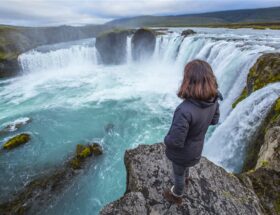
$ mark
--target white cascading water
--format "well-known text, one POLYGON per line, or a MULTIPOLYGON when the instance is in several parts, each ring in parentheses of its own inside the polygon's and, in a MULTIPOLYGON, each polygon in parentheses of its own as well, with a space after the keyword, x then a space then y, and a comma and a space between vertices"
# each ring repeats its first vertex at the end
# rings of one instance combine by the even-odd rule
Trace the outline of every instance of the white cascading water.
POLYGON ((128 36, 127 38, 126 49, 126 57, 127 61, 126 59, 127 64, 133 63, 132 62, 132 43, 131 45, 132 36, 128 36))
MULTIPOLYGON (((71 68, 83 65, 94 65, 98 64, 99 60, 99 55, 94 45, 95 43, 95 39, 87 39, 89 40, 84 40, 81 44, 67 45, 67 43, 64 43, 62 48, 58 49, 50 50, 43 52, 39 50, 33 50, 19 56, 19 59, 23 72, 42 72, 51 70, 59 68, 67 68, 71 67, 71 68)), ((46 49, 46 47, 43 48, 46 49)))
POLYGON ((242 162, 241 162, 244 158, 246 147, 246 143, 252 139, 262 122, 265 117, 276 99, 280 97, 280 83, 275 83, 261 89, 253 93, 245 100, 240 102, 221 125, 220 124, 207 142, 204 149, 204 155, 216 163, 217 163, 231 171, 239 171, 242 166, 242 162))
POLYGON ((184 66, 188 61, 198 58, 210 63, 218 80, 219 88, 225 99, 220 103, 221 113, 220 125, 209 130, 203 153, 210 159, 229 170, 238 171, 242 163, 243 153, 247 142, 258 128, 267 111, 280 94, 280 84, 273 84, 254 93, 232 110, 231 105, 244 88, 249 69, 263 52, 279 52, 280 37, 279 31, 258 31, 246 29, 238 30, 196 28, 197 34, 182 38, 180 28, 171 28, 156 37, 155 51, 149 62, 133 62, 132 56, 131 37, 126 38, 126 63, 122 65, 103 65, 95 46, 95 38, 91 39, 41 47, 23 54, 19 58, 23 72, 22 76, 11 79, 0 81, 0 125, 5 126, 10 122, 28 117, 33 120, 21 129, 32 134, 32 141, 14 153, 0 155, 0 163, 4 165, 0 177, 0 188, 5 192, 0 192, 0 202, 48 169, 58 166, 73 153, 77 144, 95 141, 101 143, 104 149, 104 155, 79 177, 75 180, 75 184, 65 191, 54 204, 40 214, 60 214, 77 215, 98 214, 99 208, 121 196, 125 190, 125 170, 123 164, 123 154, 126 149, 145 143, 153 143, 161 141, 169 128, 175 107, 181 102, 175 95, 181 80, 184 66), (105 132, 109 124, 112 131, 105 132))

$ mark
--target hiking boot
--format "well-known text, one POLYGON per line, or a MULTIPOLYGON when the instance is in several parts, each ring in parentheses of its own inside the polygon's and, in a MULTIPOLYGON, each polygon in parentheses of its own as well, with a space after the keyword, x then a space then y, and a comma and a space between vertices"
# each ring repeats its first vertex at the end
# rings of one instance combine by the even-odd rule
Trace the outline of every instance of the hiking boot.
POLYGON ((168 202, 178 204, 176 205, 181 205, 182 203, 182 196, 179 196, 175 194, 172 192, 173 190, 174 185, 171 189, 172 190, 165 190, 163 196, 164 194, 164 197, 168 202))

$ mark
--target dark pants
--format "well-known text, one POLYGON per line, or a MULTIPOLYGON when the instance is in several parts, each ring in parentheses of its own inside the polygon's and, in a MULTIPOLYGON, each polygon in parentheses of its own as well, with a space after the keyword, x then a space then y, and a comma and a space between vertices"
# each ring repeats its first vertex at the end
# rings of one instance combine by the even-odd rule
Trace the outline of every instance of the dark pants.
POLYGON ((185 178, 188 177, 189 177, 189 167, 185 167, 174 163, 173 161, 172 164, 173 168, 174 186, 173 191, 175 195, 181 196, 183 193, 185 185, 185 178))

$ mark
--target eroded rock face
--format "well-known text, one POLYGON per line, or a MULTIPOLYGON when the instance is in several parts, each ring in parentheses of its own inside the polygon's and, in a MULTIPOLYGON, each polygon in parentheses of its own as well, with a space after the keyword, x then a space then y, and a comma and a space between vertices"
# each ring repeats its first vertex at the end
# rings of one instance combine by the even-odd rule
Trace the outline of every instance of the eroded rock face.
POLYGON ((134 60, 138 61, 147 59, 152 56, 153 53, 155 48, 156 38, 156 37, 153 31, 146 29, 138 29, 134 34, 132 38, 132 56, 134 60))
POLYGON ((261 167, 242 174, 239 177, 243 182, 246 186, 250 187, 256 193, 260 200, 261 204, 264 209, 265 214, 274 215, 279 215, 280 213, 280 172, 273 169, 267 167, 267 166, 263 166, 261 167))
POLYGON ((123 31, 115 31, 104 33, 97 37, 96 40, 96 47, 101 57, 102 63, 107 64, 120 64, 125 63, 126 57, 126 48, 127 36, 132 32, 127 30, 123 31))
POLYGON ((280 126, 276 126, 268 130, 265 136, 265 141, 260 150, 257 163, 256 168, 265 167, 280 172, 280 126))
POLYGON ((141 145, 134 149, 126 151, 125 156, 125 164, 127 171, 127 187, 126 194, 120 199, 106 206, 100 213, 101 215, 110 214, 176 214, 262 214, 262 211, 259 199, 253 191, 242 184, 238 178, 232 174, 228 173, 222 168, 216 165, 204 158, 202 158, 199 164, 190 169, 191 180, 188 189, 184 194, 182 206, 171 205, 162 196, 163 190, 172 186, 171 177, 171 163, 166 157, 164 152, 165 146, 162 144, 155 144, 153 145, 141 145), (135 205, 137 205, 137 211, 141 211, 144 213, 129 213, 129 211, 135 211, 135 205))

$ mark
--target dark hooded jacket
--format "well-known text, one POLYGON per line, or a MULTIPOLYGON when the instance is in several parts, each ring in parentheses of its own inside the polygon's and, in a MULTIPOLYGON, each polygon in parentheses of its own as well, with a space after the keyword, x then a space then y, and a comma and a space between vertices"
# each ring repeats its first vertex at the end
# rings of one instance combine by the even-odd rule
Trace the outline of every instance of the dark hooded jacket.
MULTIPOLYGON (((172 124, 169 131, 165 137, 164 142, 166 146, 166 156, 173 162, 177 164, 189 167, 194 165, 199 162, 201 156, 204 143, 205 135, 209 125, 214 125, 218 123, 220 114, 219 111, 219 105, 218 101, 219 95, 211 101, 204 101, 192 99, 185 99, 176 109, 174 113, 172 124)), ((222 95, 220 98, 222 99, 222 95)))

